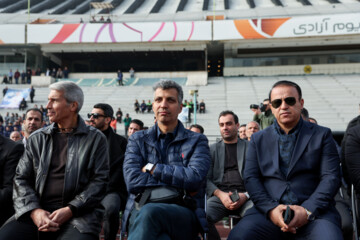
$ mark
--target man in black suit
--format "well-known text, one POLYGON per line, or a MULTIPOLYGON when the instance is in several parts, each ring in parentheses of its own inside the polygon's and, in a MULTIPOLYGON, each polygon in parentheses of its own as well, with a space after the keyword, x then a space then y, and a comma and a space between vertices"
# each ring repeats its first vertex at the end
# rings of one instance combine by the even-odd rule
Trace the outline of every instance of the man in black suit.
POLYGON ((1 135, 0 136, 0 226, 10 217, 14 214, 13 203, 12 199, 13 185, 13 178, 15 174, 16 167, 21 156, 22 156, 24 149, 23 145, 21 143, 15 142, 1 135))
POLYGON ((110 123, 113 118, 113 109, 109 104, 99 103, 94 106, 92 112, 88 116, 90 120, 90 125, 102 131, 107 138, 109 148, 110 170, 109 182, 106 194, 102 202, 105 209, 103 229, 104 227, 105 240, 115 240, 119 225, 119 211, 125 208, 125 205, 127 197, 127 192, 123 174, 123 167, 124 155, 126 150, 127 140, 123 137, 115 133, 110 126, 110 123))

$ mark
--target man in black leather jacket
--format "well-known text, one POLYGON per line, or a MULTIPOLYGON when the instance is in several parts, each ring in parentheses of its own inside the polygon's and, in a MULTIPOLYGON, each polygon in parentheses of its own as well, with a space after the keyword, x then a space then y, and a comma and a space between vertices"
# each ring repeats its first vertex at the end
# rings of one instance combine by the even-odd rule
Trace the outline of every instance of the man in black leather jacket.
POLYGON ((73 82, 58 82, 51 85, 47 106, 49 119, 53 123, 45 128, 37 130, 28 139, 25 152, 18 164, 14 180, 14 191, 13 195, 15 212, 15 220, 8 222, 0 231, 0 239, 92 239, 97 240, 101 229, 102 212, 100 203, 104 196, 108 181, 109 169, 108 150, 105 136, 97 129, 86 125, 78 113, 83 105, 83 91, 73 82))

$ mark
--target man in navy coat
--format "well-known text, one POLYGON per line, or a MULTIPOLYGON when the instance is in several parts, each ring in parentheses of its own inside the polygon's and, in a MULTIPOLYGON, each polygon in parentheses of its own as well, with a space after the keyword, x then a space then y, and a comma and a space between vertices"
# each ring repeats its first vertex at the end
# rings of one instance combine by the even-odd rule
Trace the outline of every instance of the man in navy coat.
POLYGON ((243 218, 230 234, 228 239, 272 239, 276 240, 287 239, 299 239, 334 240, 343 239, 340 227, 340 217, 335 208, 334 197, 340 185, 340 179, 339 158, 332 137, 330 129, 319 126, 302 120, 301 113, 304 102, 302 98, 300 87, 295 83, 288 81, 279 81, 273 85, 269 95, 272 111, 276 119, 273 125, 253 135, 249 144, 246 160, 244 175, 245 185, 255 206, 247 212, 243 218), (293 212, 293 218, 289 223, 285 224, 283 215, 288 205, 293 212))

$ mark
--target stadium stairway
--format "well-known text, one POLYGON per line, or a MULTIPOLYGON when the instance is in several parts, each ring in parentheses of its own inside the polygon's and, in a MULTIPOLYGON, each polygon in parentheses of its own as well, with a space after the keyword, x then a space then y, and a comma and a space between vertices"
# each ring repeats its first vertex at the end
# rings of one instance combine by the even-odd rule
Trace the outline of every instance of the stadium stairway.
MULTIPOLYGON (((349 121, 353 118, 358 115, 360 99, 360 76, 356 75, 348 75, 312 76, 265 77, 217 77, 209 78, 207 86, 186 86, 184 79, 179 82, 183 86, 184 94, 184 99, 188 100, 193 99, 189 93, 190 90, 197 89, 199 94, 198 98, 198 102, 204 99, 206 106, 206 114, 197 114, 197 123, 203 126, 208 137, 211 143, 220 137, 219 129, 217 123, 218 114, 223 110, 229 109, 234 111, 239 117, 240 124, 246 123, 252 120, 253 114, 249 107, 250 104, 259 104, 263 99, 268 97, 268 93, 271 87, 276 81, 285 79, 293 81, 299 84, 302 89, 305 102, 304 106, 308 109, 310 116, 315 118, 319 124, 330 128, 334 131, 344 131, 349 121)), ((152 126, 154 122, 154 118, 153 113, 136 114, 133 107, 136 98, 141 104, 142 100, 148 101, 153 99, 152 85, 157 79, 148 79, 145 81, 138 80, 137 85, 118 86, 115 84, 106 84, 104 80, 102 85, 95 81, 90 84, 85 84, 85 79, 80 83, 85 95, 84 105, 80 113, 86 119, 86 114, 91 111, 94 104, 102 102, 111 104, 115 112, 120 107, 124 115, 129 112, 131 118, 137 118, 143 121, 146 126, 152 126)), ((28 103, 29 107, 33 107, 34 104, 46 106, 49 88, 36 88, 35 104, 28 103)), ((6 112, 10 112, 19 113, 18 109, 0 109, 1 116, 4 116, 6 112)), ((118 134, 124 134, 124 128, 123 124, 117 124, 118 134)), ((9 88, 26 88, 30 85, 8 85, 9 88)), ((2 90, 6 85, 1 85, 2 90)))

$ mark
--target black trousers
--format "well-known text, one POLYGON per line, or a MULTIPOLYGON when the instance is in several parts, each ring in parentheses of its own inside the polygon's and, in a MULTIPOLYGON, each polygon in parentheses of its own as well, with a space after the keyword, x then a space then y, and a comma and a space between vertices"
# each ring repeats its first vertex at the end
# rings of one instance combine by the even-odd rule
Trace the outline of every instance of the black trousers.
POLYGON ((32 221, 30 217, 27 216, 21 219, 11 221, 4 225, 0 230, 0 240, 51 240, 75 240, 73 239, 80 240, 98 240, 98 236, 92 234, 86 233, 80 233, 73 225, 69 224, 63 224, 57 232, 38 232, 36 225, 32 221))

